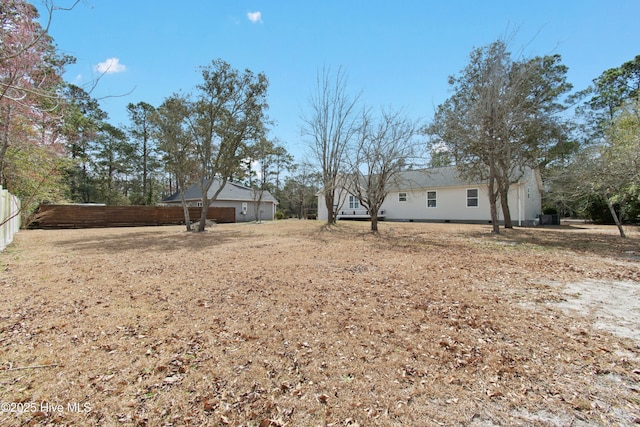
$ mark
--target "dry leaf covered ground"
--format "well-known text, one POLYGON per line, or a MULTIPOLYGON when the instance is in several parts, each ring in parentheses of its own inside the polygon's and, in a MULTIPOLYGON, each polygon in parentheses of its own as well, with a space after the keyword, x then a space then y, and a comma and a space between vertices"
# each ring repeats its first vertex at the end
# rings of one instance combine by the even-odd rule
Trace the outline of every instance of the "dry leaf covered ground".
POLYGON ((633 334, 615 334, 616 321, 632 332, 638 330, 640 271, 640 234, 631 228, 628 240, 620 239, 612 227, 518 228, 493 237, 487 225, 382 223, 379 237, 367 233, 368 224, 344 222, 327 231, 320 222, 290 220, 270 223, 218 225, 201 234, 184 232, 182 227, 134 228, 19 232, 15 243, 0 255, 0 425, 229 426, 572 425, 629 425, 640 422, 640 343, 633 334), (599 290, 616 293, 615 304, 629 308, 600 315, 609 298, 599 300, 599 290), (597 305, 574 304, 582 298, 597 305))

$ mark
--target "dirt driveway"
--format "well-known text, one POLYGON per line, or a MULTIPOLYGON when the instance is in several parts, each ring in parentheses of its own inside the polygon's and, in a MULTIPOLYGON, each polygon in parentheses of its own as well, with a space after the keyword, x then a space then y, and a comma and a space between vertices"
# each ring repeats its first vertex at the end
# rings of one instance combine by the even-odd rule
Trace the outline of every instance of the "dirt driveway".
POLYGON ((640 284, 640 233, 630 228, 628 239, 620 239, 613 228, 589 226, 508 230, 500 236, 492 236, 488 225, 382 223, 380 236, 368 234, 368 223, 343 223, 329 231, 316 221, 289 220, 269 223, 217 225, 201 235, 175 227, 44 231, 20 231, 14 244, 0 255, 0 425, 231 426, 570 425, 631 425, 640 422, 640 350, 638 292, 640 284))

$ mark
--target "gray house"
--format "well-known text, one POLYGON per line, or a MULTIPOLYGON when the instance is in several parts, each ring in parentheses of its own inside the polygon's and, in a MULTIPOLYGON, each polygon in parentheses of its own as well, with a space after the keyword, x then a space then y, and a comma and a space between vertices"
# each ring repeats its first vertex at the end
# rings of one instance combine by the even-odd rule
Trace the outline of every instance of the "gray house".
MULTIPOLYGON (((271 193, 266 190, 262 192, 228 180, 215 200, 211 202, 210 207, 231 207, 235 208, 236 222, 249 222, 258 220, 274 220, 275 214, 278 203, 271 193)), ((198 185, 193 185, 185 191, 185 198, 188 206, 193 207, 203 207, 200 189, 198 185)), ((163 204, 172 205, 181 205, 181 197, 180 192, 177 192, 162 201, 163 204)), ((218 178, 214 178, 213 182, 208 192, 208 198, 211 198, 220 187, 222 181, 218 178)))
MULTIPOLYGON (((403 171, 392 185, 379 213, 377 218, 392 221, 423 221, 446 222, 486 223, 491 221, 490 207, 486 182, 471 182, 461 178, 454 166, 422 170, 403 171)), ((523 171, 520 180, 510 186, 508 197, 511 218, 515 225, 524 225, 533 224, 541 212, 542 182, 538 171, 528 168, 523 171)), ((369 219, 369 212, 361 206, 358 199, 346 188, 336 189, 337 219, 369 219)), ((321 191, 318 195, 318 219, 327 220, 328 212, 323 195, 321 191)), ((503 222, 504 216, 499 205, 499 220, 503 222)))

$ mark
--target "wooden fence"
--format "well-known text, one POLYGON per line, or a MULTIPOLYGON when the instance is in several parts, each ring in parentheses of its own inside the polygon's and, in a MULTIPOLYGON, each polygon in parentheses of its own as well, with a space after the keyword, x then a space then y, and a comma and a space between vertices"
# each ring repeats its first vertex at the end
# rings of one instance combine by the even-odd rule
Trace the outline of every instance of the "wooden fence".
MULTIPOLYGON (((92 205, 40 205, 32 227, 49 229, 56 228, 86 228, 140 226, 150 226, 184 224, 184 214, 181 206, 114 206, 92 205)), ((235 207, 209 207, 207 218, 218 223, 235 223, 235 207)), ((190 218, 192 222, 199 220, 202 208, 196 207, 189 208, 190 218)))
POLYGON ((16 197, 0 186, 0 251, 3 251, 13 240, 14 235, 18 232, 21 224, 21 219, 20 200, 16 197))

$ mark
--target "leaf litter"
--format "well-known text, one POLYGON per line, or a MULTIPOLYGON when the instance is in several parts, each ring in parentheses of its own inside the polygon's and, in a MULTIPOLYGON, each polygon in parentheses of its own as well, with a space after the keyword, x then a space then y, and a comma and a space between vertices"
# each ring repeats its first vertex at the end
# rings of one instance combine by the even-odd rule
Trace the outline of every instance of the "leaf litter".
POLYGON ((20 231, 15 244, 1 255, 3 269, 0 281, 5 298, 0 302, 0 402, 24 409, 36 402, 38 410, 0 412, 1 425, 212 426, 578 425, 630 425, 640 422, 640 376, 637 293, 640 265, 635 253, 640 242, 638 230, 629 230, 629 239, 618 239, 613 228, 589 226, 508 230, 496 237, 483 225, 382 223, 380 236, 368 234, 368 223, 342 223, 328 232, 319 222, 290 220, 270 223, 217 225, 202 235, 187 234, 179 227, 41 231, 20 231), (29 366, 51 366, 46 369, 14 369, 29 366))

